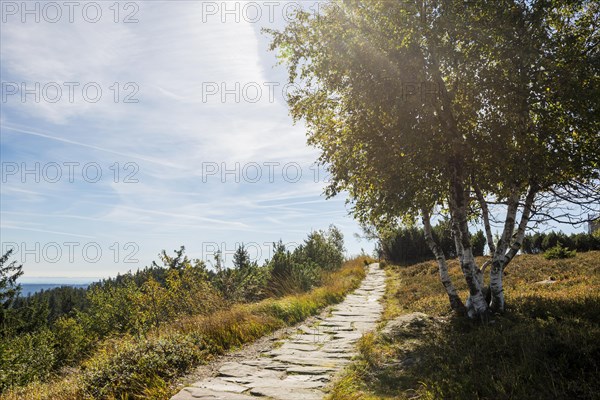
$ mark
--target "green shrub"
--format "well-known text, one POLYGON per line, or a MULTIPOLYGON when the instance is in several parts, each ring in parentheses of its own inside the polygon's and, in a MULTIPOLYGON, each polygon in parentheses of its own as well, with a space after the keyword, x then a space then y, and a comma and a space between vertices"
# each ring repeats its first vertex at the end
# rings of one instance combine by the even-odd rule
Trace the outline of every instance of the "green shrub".
POLYGON ((303 264, 315 264, 322 269, 328 271, 333 271, 339 269, 344 260, 344 249, 343 234, 333 225, 326 231, 312 231, 302 245, 295 249, 293 256, 296 263, 303 264))
POLYGON ((551 249, 559 245, 560 244, 559 239, 559 235, 555 232, 552 231, 546 235, 542 241, 542 248, 546 249, 547 250, 551 249))
POLYGON ((544 253, 544 257, 548 260, 557 259, 563 259, 572 258, 576 256, 576 250, 570 250, 567 248, 563 247, 559 244, 552 248, 551 248, 544 253))
POLYGON ((55 346, 57 365, 71 365, 83 358, 92 345, 93 341, 89 334, 86 334, 84 326, 75 318, 62 316, 54 323, 53 330, 56 346, 55 346))
POLYGON ((340 231, 332 225, 328 231, 313 231, 305 241, 292 252, 286 249, 281 241, 274 244, 274 254, 267 266, 270 271, 270 277, 268 281, 269 292, 273 295, 278 296, 295 293, 305 292, 322 283, 321 279, 324 272, 331 272, 340 268, 344 260, 344 254, 343 237, 340 231))
POLYGON ((244 245, 240 245, 233 256, 233 268, 228 268, 223 265, 220 253, 215 256, 215 272, 212 277, 212 283, 222 298, 230 303, 259 301, 267 297, 267 282, 269 269, 265 266, 261 267, 255 261, 251 261, 250 255, 244 245))
MULTIPOLYGON (((91 286, 87 293, 89 306, 86 311, 89 328, 97 337, 101 338, 114 334, 126 334, 143 335, 152 329, 157 328, 163 323, 184 315, 207 314, 222 306, 217 289, 210 284, 206 271, 202 262, 196 259, 193 263, 183 256, 183 248, 176 252, 179 256, 173 260, 163 253, 163 262, 170 268, 158 273, 160 266, 134 274, 128 273, 115 279, 91 286), (141 276, 145 277, 142 282, 141 276)), ((232 293, 234 288, 222 291, 232 293)), ((240 301, 237 297, 231 301, 240 301)))
POLYGON ((198 266, 188 266, 180 269, 172 269, 168 271, 166 279, 166 286, 168 291, 171 308, 171 315, 179 316, 184 315, 188 316, 195 315, 205 315, 210 313, 222 306, 222 297, 211 284, 204 269, 198 266))
POLYGON ((90 304, 88 312, 92 323, 90 327, 99 337, 103 337, 113 333, 120 333, 137 332, 141 331, 139 313, 136 305, 140 304, 139 298, 143 295, 140 289, 134 280, 132 274, 125 274, 119 283, 92 286, 88 292, 87 297, 90 304))
POLYGON ((189 335, 172 334, 167 337, 138 340, 124 340, 119 343, 116 349, 105 350, 96 356, 82 367, 82 379, 85 393, 95 398, 120 398, 132 393, 141 393, 145 388, 156 386, 161 381, 168 381, 179 374, 188 370, 199 362, 202 356, 202 352, 198 343, 193 340, 189 335))
MULTIPOLYGON (((384 258, 394 263, 403 264, 413 261, 431 258, 431 252, 426 242, 423 230, 416 227, 400 227, 381 237, 381 247, 384 258)), ((450 231, 436 226, 438 235, 434 233, 438 242, 450 257, 455 252, 453 242, 450 237, 450 231)))
POLYGON ((571 250, 575 250, 578 252, 584 252, 600 250, 600 236, 594 236, 593 234, 579 233, 568 235, 561 232, 550 232, 548 233, 536 233, 532 235, 526 235, 524 238, 522 248, 523 253, 530 254, 539 254, 551 249, 560 244, 562 246, 571 250))
POLYGON ((54 350, 55 342, 54 335, 48 329, 44 329, 35 333, 28 333, 9 339, 3 339, 0 342, 0 393, 6 389, 25 385, 31 382, 43 380, 47 378, 54 367, 56 360, 56 355, 54 350))

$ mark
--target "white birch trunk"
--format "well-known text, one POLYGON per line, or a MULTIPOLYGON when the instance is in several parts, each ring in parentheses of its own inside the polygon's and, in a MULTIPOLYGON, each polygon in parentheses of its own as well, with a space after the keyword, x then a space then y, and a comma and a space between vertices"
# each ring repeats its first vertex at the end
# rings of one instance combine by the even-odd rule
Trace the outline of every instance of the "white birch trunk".
POLYGON ((441 282, 445 289, 449 298, 451 308, 456 311, 461 312, 464 310, 464 306, 451 280, 448 270, 448 268, 445 256, 442 250, 433 238, 429 212, 423 209, 423 221, 425 237, 429 247, 435 256, 438 263, 439 274, 441 282))
POLYGON ((516 223, 516 215, 518 211, 520 196, 516 187, 512 191, 508 199, 507 210, 503 232, 497 246, 496 251, 493 256, 492 265, 490 271, 490 283, 491 301, 490 308, 495 312, 503 312, 505 307, 505 302, 503 286, 503 274, 505 263, 505 255, 511 240, 516 223))
MULTIPOLYGON (((503 278, 504 270, 521 248, 527 226, 531 217, 533 204, 537 193, 537 187, 531 184, 526 197, 522 215, 514 238, 509 248, 508 241, 503 243, 504 249, 501 253, 497 252, 494 257, 494 261, 490 273, 490 287, 492 295, 491 309, 495 312, 503 312, 505 308, 505 301, 503 287, 503 278)), ((511 231, 514 230, 516 214, 518 207, 518 202, 516 206, 509 204, 509 209, 507 215, 507 222, 511 231)))
POLYGON ((505 303, 503 285, 503 262, 500 260, 494 260, 491 267, 490 274, 490 284, 491 300, 490 307, 492 311, 497 312, 504 312, 505 303))
POLYGON ((522 215, 514 240, 511 244, 509 249, 504 258, 503 269, 507 266, 521 248, 527 227, 533 212, 533 206, 538 189, 536 185, 531 185, 529 189, 526 197, 522 215))
POLYGON ((485 299, 482 286, 477 276, 477 269, 474 257, 472 252, 472 248, 470 247, 464 249, 463 264, 463 272, 469 288, 470 294, 466 304, 468 315, 471 318, 482 317, 488 312, 488 305, 485 299))
POLYGON ((487 315, 489 307, 484 295, 483 288, 483 279, 478 276, 479 269, 476 264, 471 245, 467 216, 467 194, 458 178, 454 186, 449 201, 451 217, 455 224, 458 235, 458 242, 462 252, 462 257, 460 261, 462 271, 469 289, 469 297, 466 304, 468 316, 471 318, 475 318, 479 317, 483 318, 487 315))

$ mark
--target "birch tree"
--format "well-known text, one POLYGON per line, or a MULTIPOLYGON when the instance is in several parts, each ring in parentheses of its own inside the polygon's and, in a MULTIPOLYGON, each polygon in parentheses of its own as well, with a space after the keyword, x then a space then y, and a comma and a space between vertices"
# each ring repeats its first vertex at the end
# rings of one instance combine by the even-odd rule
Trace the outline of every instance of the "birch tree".
POLYGON ((501 0, 494 2, 466 2, 462 0, 427 0, 411 2, 343 0, 331 2, 317 10, 299 11, 282 31, 268 31, 273 37, 272 48, 288 69, 290 83, 297 89, 287 98, 292 117, 306 124, 309 143, 321 149, 320 162, 328 167, 332 179, 325 193, 330 196, 347 191, 356 219, 381 229, 400 221, 422 221, 429 245, 438 263, 441 280, 454 310, 465 311, 473 318, 504 311, 503 272, 520 249, 526 231, 534 218, 576 218, 570 213, 558 215, 547 207, 551 201, 574 204, 582 212, 599 201, 600 155, 600 63, 599 6, 597 1, 501 0), (435 212, 449 215, 461 269, 470 292, 464 304, 448 274, 447 258, 432 235, 430 217, 435 212), (479 267, 474 259, 469 230, 474 219, 482 220, 492 254, 491 261, 479 267), (494 242, 491 221, 501 219, 500 239, 494 242), (503 208, 502 217, 490 214, 490 205, 503 208), (488 265, 491 300, 487 300, 486 274, 488 265))

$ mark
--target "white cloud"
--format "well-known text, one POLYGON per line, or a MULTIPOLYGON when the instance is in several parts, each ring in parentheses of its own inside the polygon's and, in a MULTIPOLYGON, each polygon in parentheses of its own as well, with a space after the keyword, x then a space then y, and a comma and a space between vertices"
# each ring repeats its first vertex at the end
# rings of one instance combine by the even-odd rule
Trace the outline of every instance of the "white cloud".
MULTIPOLYGON (((2 202, 2 240, 60 240, 60 232, 124 242, 140 243, 140 265, 146 264, 163 248, 174 248, 185 243, 198 254, 198 244, 207 242, 232 243, 248 241, 302 240, 309 229, 325 228, 329 223, 348 224, 346 236, 350 241, 357 226, 348 218, 342 200, 326 202, 320 195, 323 185, 313 181, 311 166, 318 153, 306 146, 303 126, 293 126, 280 92, 271 103, 265 82, 285 83, 283 70, 270 68, 274 61, 264 48, 264 39, 257 37, 258 27, 246 22, 223 24, 216 17, 202 23, 202 2, 176 1, 139 2, 138 24, 113 23, 110 7, 112 2, 103 3, 107 17, 95 25, 78 20, 74 23, 21 23, 10 20, 2 25, 1 50, 3 80, 11 82, 81 82, 97 82, 103 89, 102 100, 94 104, 85 101, 77 93, 73 103, 64 95, 59 103, 21 101, 17 95, 5 102, 0 120, 3 160, 23 162, 98 162, 105 171, 104 178, 95 185, 78 178, 75 183, 39 184, 14 180, 4 184, 0 195, 2 202), (289 183, 279 177, 275 183, 239 184, 211 179, 204 183, 203 166, 208 162, 235 164, 268 162, 299 163, 305 175, 299 183, 289 183), (203 99, 203 86, 224 83, 230 88, 254 82, 264 88, 263 97, 256 103, 232 101, 231 94, 223 104, 216 95, 203 99), (114 183, 109 167, 115 163, 133 162, 139 167, 137 184, 114 183), (139 86, 138 103, 122 103, 127 81, 139 86), (109 86, 119 81, 120 101, 115 103, 109 86)), ((102 272, 86 274, 93 276, 115 273, 132 266, 116 264, 103 266, 102 272)), ((58 275, 77 275, 76 265, 52 266, 58 275)), ((43 266, 28 265, 33 271, 43 266)))

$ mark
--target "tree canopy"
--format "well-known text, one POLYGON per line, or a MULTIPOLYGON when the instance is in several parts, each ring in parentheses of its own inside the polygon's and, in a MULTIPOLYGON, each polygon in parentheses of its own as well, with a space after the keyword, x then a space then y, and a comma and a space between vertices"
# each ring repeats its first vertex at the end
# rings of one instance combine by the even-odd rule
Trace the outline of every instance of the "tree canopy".
POLYGON ((329 168, 332 178, 326 193, 330 196, 348 191, 356 218, 381 229, 401 221, 422 220, 430 245, 440 265, 440 273, 454 309, 463 307, 447 274, 444 254, 431 235, 430 213, 440 211, 451 218, 456 248, 470 293, 467 305, 471 316, 504 309, 502 271, 519 250, 528 224, 533 217, 559 218, 543 207, 550 201, 571 202, 586 210, 600 199, 598 182, 600 177, 600 62, 599 5, 596 1, 501 0, 497 2, 469 2, 454 0, 402 2, 345 0, 333 1, 316 15, 301 10, 283 31, 270 31, 273 37, 272 47, 288 68, 290 81, 300 88, 287 100, 294 119, 306 121, 309 142, 322 150, 320 161, 329 168), (475 264, 469 230, 469 220, 482 217, 493 258, 490 274, 491 305, 485 300, 484 269, 475 264), (493 241, 488 206, 489 202, 503 205, 506 212, 499 241, 493 241))

